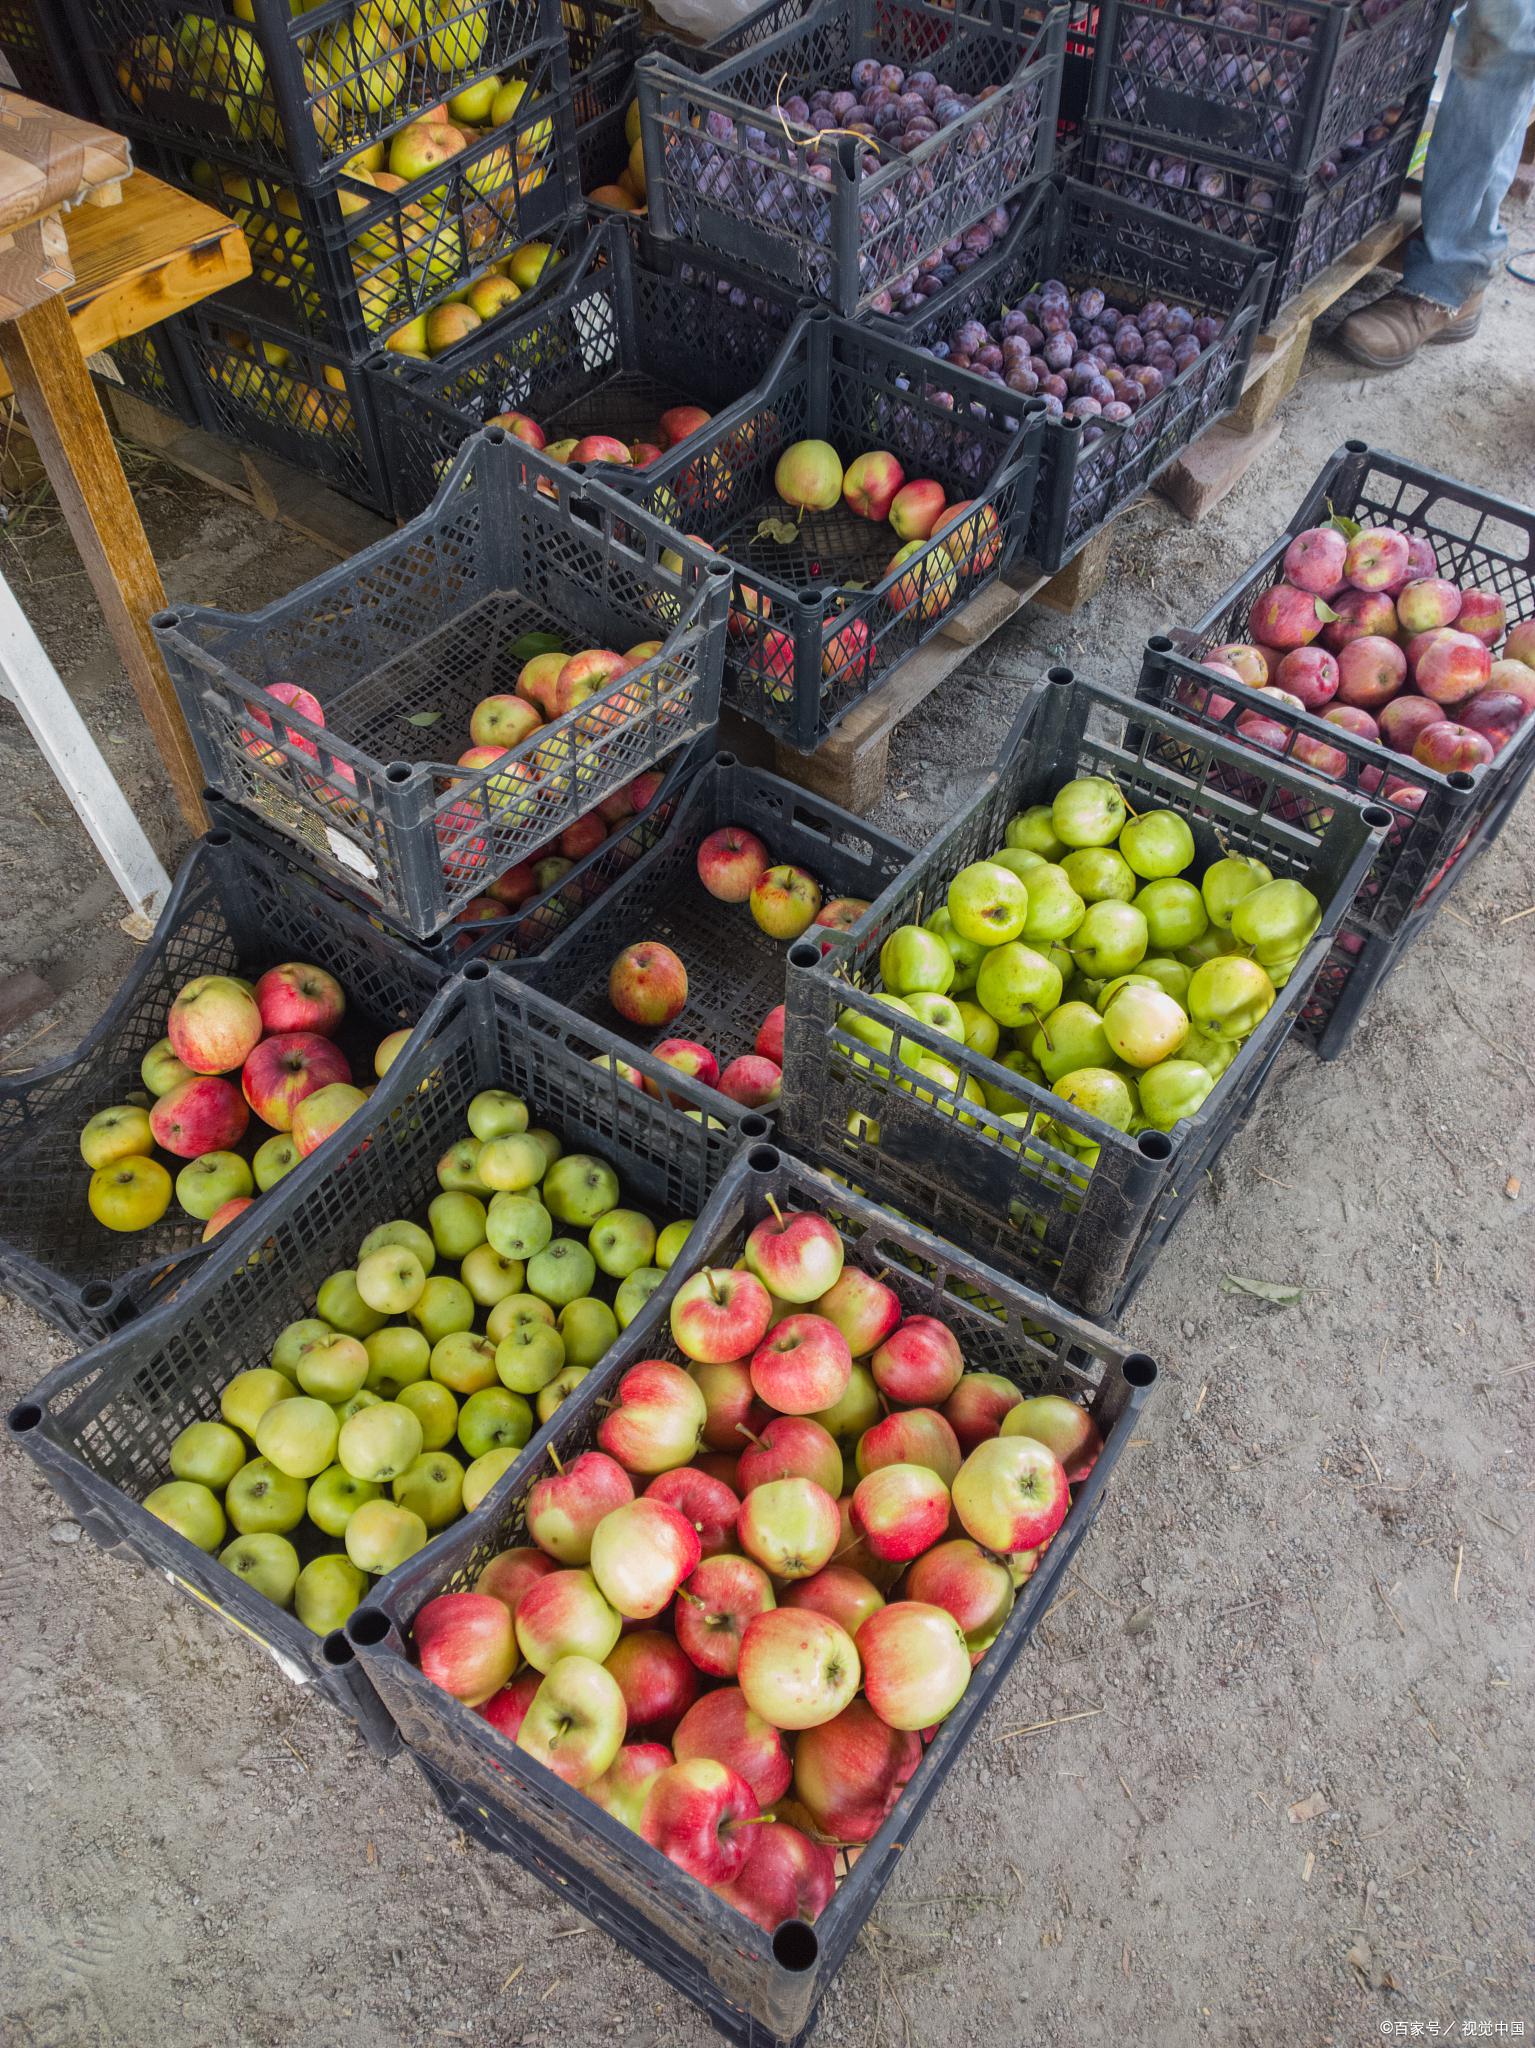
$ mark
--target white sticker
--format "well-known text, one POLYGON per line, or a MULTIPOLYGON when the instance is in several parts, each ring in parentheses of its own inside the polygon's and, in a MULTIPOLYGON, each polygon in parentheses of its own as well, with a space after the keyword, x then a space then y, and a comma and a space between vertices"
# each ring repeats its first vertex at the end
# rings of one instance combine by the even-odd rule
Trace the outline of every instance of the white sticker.
POLYGON ((342 865, 370 880, 377 880, 378 868, 371 856, 332 826, 324 827, 327 841, 333 854, 342 865))

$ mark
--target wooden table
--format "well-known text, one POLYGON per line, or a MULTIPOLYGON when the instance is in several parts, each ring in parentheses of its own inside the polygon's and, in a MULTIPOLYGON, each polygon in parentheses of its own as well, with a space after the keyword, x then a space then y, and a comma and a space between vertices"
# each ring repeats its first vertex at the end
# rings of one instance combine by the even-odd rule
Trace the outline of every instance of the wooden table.
MULTIPOLYGON (((67 522, 188 824, 204 830, 200 768, 170 680, 149 630, 149 619, 165 606, 164 591, 84 358, 249 275, 250 256, 238 228, 217 211, 130 170, 127 144, 120 138, 10 92, 0 92, 0 362, 67 522)), ((58 679, 39 673, 29 632, 9 688, 129 896, 133 893, 88 810, 92 789, 80 785, 81 740, 96 753, 58 679), (50 749, 46 735, 55 720, 61 744, 50 749), (34 717, 18 692, 34 695, 34 717)), ((102 763, 100 773, 121 804, 115 783, 102 763)))

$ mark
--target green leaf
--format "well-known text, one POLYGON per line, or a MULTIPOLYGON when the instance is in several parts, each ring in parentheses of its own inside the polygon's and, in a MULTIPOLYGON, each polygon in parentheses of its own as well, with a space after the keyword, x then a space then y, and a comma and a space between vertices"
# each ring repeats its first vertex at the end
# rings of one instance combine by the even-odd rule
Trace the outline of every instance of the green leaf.
POLYGON ((405 722, 414 727, 421 728, 428 728, 434 726, 443 716, 442 711, 425 711, 406 715, 405 722))
POLYGON ((1227 1273, 1221 1283, 1221 1291, 1227 1294, 1252 1296, 1277 1307, 1286 1307, 1296 1304, 1302 1297, 1304 1289, 1299 1286, 1273 1282, 1227 1273))
POLYGON ((546 631, 534 630, 523 635, 514 642, 507 651, 507 659, 524 663, 542 653, 563 651, 563 642, 560 637, 546 631))
POLYGON ((768 517, 761 520, 754 536, 760 539, 769 539, 781 545, 791 545, 799 538, 799 528, 794 522, 768 517))
POLYGON ((1319 596, 1315 601, 1315 616, 1324 622, 1334 622, 1341 615, 1319 596))
POLYGON ((1343 534, 1346 539, 1353 540, 1362 530, 1360 523, 1342 514, 1335 512, 1329 499, 1327 506, 1329 516, 1328 523, 1333 529, 1343 534))

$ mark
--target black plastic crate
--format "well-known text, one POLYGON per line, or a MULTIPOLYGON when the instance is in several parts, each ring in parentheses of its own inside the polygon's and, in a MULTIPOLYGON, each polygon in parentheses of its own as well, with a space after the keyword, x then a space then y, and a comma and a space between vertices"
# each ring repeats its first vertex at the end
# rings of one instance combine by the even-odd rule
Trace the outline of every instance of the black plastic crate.
POLYGON ((804 752, 812 751, 961 605, 1008 570, 1023 550, 1046 424, 1038 401, 1021 402, 1003 418, 989 388, 967 372, 952 370, 901 340, 819 310, 804 315, 760 387, 643 472, 618 472, 619 487, 727 557, 735 577, 724 691, 732 706, 804 752), (856 516, 843 504, 793 520, 773 485, 778 458, 791 444, 806 438, 826 439, 845 460, 879 448, 896 455, 908 478, 933 478, 965 513, 958 526, 946 522, 907 562, 891 567, 899 541, 888 525, 856 516))
POLYGON ((293 181, 287 172, 251 166, 233 154, 151 134, 140 122, 125 123, 139 166, 229 214, 241 227, 251 247, 252 276, 235 289, 231 302, 244 312, 358 361, 528 241, 546 238, 578 201, 574 120, 564 44, 558 40, 529 51, 519 70, 531 89, 512 119, 435 169, 424 170, 396 192, 376 185, 362 166, 341 165, 312 184, 293 181))
POLYGON ((92 122, 97 113, 78 58, 54 0, 0 0, 0 55, 24 96, 92 122))
POLYGON ((1189 630, 1152 644, 1153 658, 1140 686, 1193 725, 1224 728, 1233 741, 1235 720, 1256 706, 1291 734, 1286 751, 1293 756, 1297 741, 1321 742, 1345 758, 1336 778, 1346 790, 1392 811, 1392 825, 1354 908, 1374 932, 1390 938, 1434 899, 1447 877, 1520 796, 1535 764, 1535 719, 1527 719, 1495 759, 1473 770, 1443 773, 1225 678, 1209 678, 1180 659, 1244 640, 1254 599, 1280 578, 1283 556, 1294 534, 1337 514, 1427 537, 1434 544, 1442 576, 1498 593, 1505 605, 1509 625, 1535 617, 1535 511, 1436 473, 1400 457, 1350 440, 1331 456, 1283 533, 1189 630))
POLYGON ((647 56, 637 67, 649 207, 655 232, 740 261, 797 293, 810 293, 849 317, 866 311, 903 276, 1051 169, 1065 35, 1065 11, 1052 7, 1042 21, 1004 0, 964 0, 948 9, 919 0, 822 0, 822 4, 699 73, 664 52, 647 56), (865 168, 863 142, 849 134, 831 148, 817 144, 814 127, 793 127, 778 109, 784 90, 845 89, 851 65, 864 57, 935 76, 959 92, 995 91, 904 155, 865 168))
POLYGON ((1374 119, 1383 106, 1404 101, 1431 77, 1454 0, 1280 0, 1251 0, 1238 26, 1208 0, 1103 0, 1090 99, 1091 120, 1128 124, 1175 147, 1213 148, 1257 165, 1307 175, 1374 119))
POLYGON ((1072 180, 1055 180, 1030 196, 1001 248, 908 319, 896 319, 892 330, 924 348, 941 345, 968 319, 992 320, 1052 276, 1076 289, 1096 283, 1111 304, 1140 304, 1153 294, 1222 319, 1223 332, 1190 366, 1123 423, 1079 423, 1052 416, 1046 422, 1026 553, 1045 572, 1057 571, 1117 512, 1142 494, 1172 460, 1238 403, 1269 289, 1270 265, 1251 248, 1072 180))
POLYGON ((193 395, 179 315, 170 318, 123 340, 90 359, 90 367, 102 386, 123 391, 190 426, 199 425, 201 417, 193 395))
POLYGON ((343 355, 251 316, 232 302, 213 300, 194 307, 177 319, 177 336, 196 407, 196 423, 222 439, 274 455, 319 478, 352 499, 386 515, 391 510, 391 494, 374 419, 370 379, 343 355))
POLYGON ((1372 122, 1355 149, 1342 149, 1307 178, 1266 171, 1254 175, 1251 166, 1211 150, 1168 150, 1131 131, 1105 126, 1087 135, 1082 177, 1096 188, 1163 212, 1182 222, 1241 243, 1274 260, 1273 282, 1261 318, 1266 324, 1321 271, 1346 254, 1376 225, 1395 216, 1429 99, 1426 85, 1411 96, 1394 121, 1372 122))
POLYGON ((1074 1495, 1071 1511, 954 1711, 941 1723, 897 1805, 849 1870, 839 1857, 839 1890, 814 1925, 790 1921, 769 1936, 423 1676, 409 1658, 405 1643, 413 1616, 432 1596, 470 1586, 489 1556, 524 1539, 527 1484, 547 1450, 570 1457, 592 1442, 606 1391, 629 1364, 645 1356, 677 1357, 665 1319, 671 1287, 653 1296, 646 1325, 631 1326, 607 1361, 528 1446, 526 1477, 495 1495, 496 1511, 475 1527, 455 1530, 380 1584, 374 1601, 354 1613, 347 1633, 405 1744, 455 1821, 487 1847, 513 1857, 696 2004, 723 2035, 743 2048, 789 2048, 807 2038, 823 1995, 894 1872, 921 1818, 1045 1613, 1093 1520, 1158 1373, 1154 1361, 1118 1338, 769 1147, 757 1146, 736 1165, 672 1272, 674 1285, 702 1260, 728 1266, 772 1198, 785 1208, 814 1208, 833 1216, 855 1258, 896 1290, 909 1312, 939 1314, 956 1330, 970 1368, 998 1372, 1031 1392, 1052 1391, 1087 1400, 1104 1438, 1104 1452, 1074 1495))
POLYGON ((1256 1101, 1379 844, 1389 816, 1347 796, 1328 802, 1318 783, 1280 763, 1254 765, 1243 749, 1056 668, 1020 715, 1006 749, 974 799, 825 959, 802 942, 789 950, 787 1062, 779 1126, 788 1142, 995 1261, 1091 1314, 1121 1314, 1169 1232, 1256 1101), (933 910, 958 869, 1000 847, 1008 819, 1082 774, 1111 777, 1135 809, 1166 805, 1189 820, 1201 866, 1228 850, 1256 855, 1276 875, 1305 880, 1323 906, 1320 928, 1270 1009, 1196 1114, 1169 1131, 1122 1134, 1024 1078, 916 1022, 899 1021, 888 1053, 875 1055, 837 1021, 847 1007, 889 1024, 893 1014, 874 1003, 880 946, 892 930, 933 910), (937 1056, 958 1072, 957 1083, 890 1084, 886 1068, 906 1054, 937 1056), (1029 1124, 1010 1124, 964 1095, 965 1080, 1004 1090, 1023 1101, 1029 1124), (1102 1147, 1089 1167, 1061 1139, 1102 1147), (1237 767, 1244 776, 1241 796, 1230 786, 1237 767))
MULTIPOLYGON (((399 513, 408 516, 429 498, 458 448, 485 420, 511 410, 531 415, 551 441, 598 432, 629 442, 654 434, 660 413, 682 403, 722 409, 755 389, 781 349, 799 311, 797 303, 734 267, 690 252, 661 249, 621 217, 609 216, 590 229, 565 268, 526 316, 499 321, 434 363, 393 355, 374 357, 379 411, 399 513)), ((594 470, 603 482, 638 482, 662 469, 656 464, 631 478, 609 464, 594 470)))
POLYGON ((564 41, 558 0, 444 0, 430 10, 392 7, 364 11, 351 0, 320 0, 296 13, 288 0, 206 0, 192 13, 172 0, 61 0, 69 32, 89 77, 102 118, 115 128, 136 128, 171 142, 208 143, 249 163, 308 182, 382 141, 458 92, 494 75, 520 71, 530 51, 564 41), (380 17, 406 26, 384 27, 380 17))
MULTIPOLYGON (((651 1037, 682 1036, 703 1042, 724 1068, 729 1059, 752 1051, 758 1028, 769 1011, 785 1000, 786 946, 760 930, 747 904, 727 904, 711 896, 698 878, 695 853, 704 837, 721 826, 740 825, 761 837, 774 863, 804 866, 822 886, 824 898, 853 897, 871 903, 896 881, 914 857, 911 849, 820 797, 722 752, 694 774, 657 846, 598 902, 580 913, 522 972, 538 987, 576 1011, 639 1043, 650 1043, 612 1010, 607 998, 608 970, 623 947, 642 940, 663 942, 679 955, 689 974, 688 1004, 678 1018, 651 1037)), ((831 936, 812 926, 815 938, 831 936)))
MULTIPOLYGON (((446 971, 394 942, 354 908, 326 899, 292 863, 244 843, 227 829, 214 829, 187 855, 153 934, 102 1019, 72 1052, 0 1083, 0 1286, 84 1344, 104 1337, 175 1288, 203 1261, 202 1225, 173 1205, 159 1224, 141 1233, 116 1234, 97 1224, 86 1202, 90 1172, 80 1159, 79 1132, 94 1113, 142 1094, 141 1060, 165 1033, 169 1003, 188 980, 203 973, 255 975, 288 959, 311 961, 337 975, 348 995, 348 1014, 342 1041, 362 1082, 370 1079, 372 1051, 381 1038, 423 1016, 446 971)), ((259 1199, 253 1216, 268 1214, 274 1190, 259 1199)))
POLYGON ((579 131, 600 115, 611 111, 617 98, 631 96, 633 66, 644 48, 645 37, 640 11, 626 0, 560 0, 560 13, 566 38, 573 86, 576 125, 579 131))
MULTIPOLYGON (((387 1216, 418 1216, 437 1192, 436 1162, 463 1133, 466 1105, 480 1089, 498 1085, 520 1095, 569 1148, 595 1152, 617 1167, 627 1193, 667 1215, 698 1215, 744 1143, 766 1131, 762 1119, 736 1111, 727 1123, 687 1081, 522 986, 477 964, 446 985, 366 1106, 348 1120, 346 1145, 325 1147, 295 1169, 261 1203, 260 1228, 231 1228, 176 1297, 45 1378, 6 1418, 11 1443, 31 1457, 96 1540, 128 1548, 268 1650, 291 1680, 315 1686, 360 1722, 369 1739, 391 1741, 372 1694, 336 1637, 320 1638, 143 1509, 142 1497, 166 1478, 168 1448, 187 1422, 217 1416, 220 1390, 238 1369, 263 1364, 285 1325, 310 1314, 319 1282, 354 1258, 360 1234, 387 1216), (619 1077, 613 1063, 621 1056, 659 1084, 656 1098, 619 1077), (661 1081, 677 1106, 658 1099, 661 1081)), ((488 1501, 500 1504, 516 1474, 531 1472, 530 1454, 502 1477, 488 1501)))
POLYGON ((210 785, 289 839, 417 938, 433 934, 506 869, 674 750, 708 732, 716 722, 729 579, 703 552, 589 480, 564 474, 494 428, 463 449, 434 506, 399 531, 260 611, 242 616, 188 606, 153 621, 210 785), (453 766, 468 745, 470 712, 484 696, 511 691, 527 655, 519 651, 530 632, 552 633, 570 649, 662 639, 664 648, 484 767, 453 766), (321 723, 288 709, 275 718, 266 687, 298 677, 325 714, 321 723))

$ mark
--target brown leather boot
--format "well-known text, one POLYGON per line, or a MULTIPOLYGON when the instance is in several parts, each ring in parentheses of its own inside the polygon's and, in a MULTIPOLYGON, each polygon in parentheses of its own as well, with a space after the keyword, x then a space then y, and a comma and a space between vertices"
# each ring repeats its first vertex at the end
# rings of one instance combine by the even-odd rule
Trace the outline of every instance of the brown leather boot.
POLYGON ((1482 318, 1483 292, 1477 292, 1455 312, 1433 302, 1398 291, 1349 316, 1337 332, 1338 345, 1351 359, 1377 370, 1395 370, 1411 361, 1423 345, 1455 343, 1469 338, 1476 332, 1482 318))

